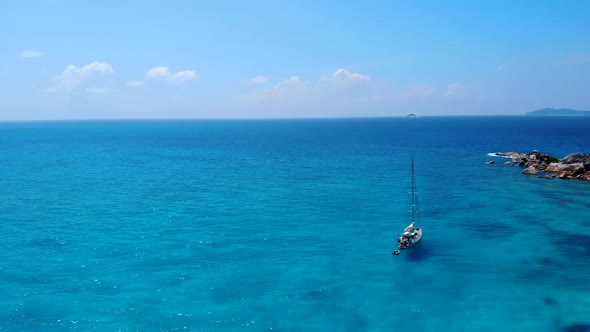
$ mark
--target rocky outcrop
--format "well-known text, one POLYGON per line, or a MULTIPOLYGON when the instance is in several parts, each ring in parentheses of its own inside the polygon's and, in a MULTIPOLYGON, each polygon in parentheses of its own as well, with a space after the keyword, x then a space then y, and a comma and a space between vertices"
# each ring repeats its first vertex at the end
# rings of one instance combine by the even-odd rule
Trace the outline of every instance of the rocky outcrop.
POLYGON ((580 152, 576 152, 564 157, 561 161, 561 163, 567 164, 580 163, 584 163, 589 161, 590 157, 580 152))
POLYGON ((502 157, 510 157, 514 159, 523 159, 521 158, 525 155, 515 152, 499 152, 494 155, 496 155, 502 157))
POLYGON ((501 152, 494 154, 497 156, 512 158, 512 161, 504 163, 506 165, 518 165, 525 168, 521 173, 531 175, 538 175, 544 178, 577 179, 590 181, 590 155, 579 152, 572 153, 560 160, 552 156, 543 154, 536 150, 529 153, 505 152, 501 152))
POLYGON ((521 172, 524 174, 533 175, 537 175, 539 172, 539 170, 533 166, 530 166, 521 172))

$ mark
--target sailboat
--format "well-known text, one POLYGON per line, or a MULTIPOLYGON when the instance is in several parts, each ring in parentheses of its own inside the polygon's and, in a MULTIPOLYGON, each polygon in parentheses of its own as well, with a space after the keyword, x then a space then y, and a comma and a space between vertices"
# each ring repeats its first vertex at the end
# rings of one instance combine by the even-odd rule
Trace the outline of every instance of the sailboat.
POLYGON ((413 247, 419 244, 422 237, 422 228, 420 224, 420 212, 418 208, 418 200, 415 188, 414 165, 414 160, 412 157, 411 164, 411 170, 412 202, 411 206, 412 210, 412 220, 410 224, 406 227, 402 233, 398 235, 397 244, 398 248, 402 250, 408 249, 413 247))

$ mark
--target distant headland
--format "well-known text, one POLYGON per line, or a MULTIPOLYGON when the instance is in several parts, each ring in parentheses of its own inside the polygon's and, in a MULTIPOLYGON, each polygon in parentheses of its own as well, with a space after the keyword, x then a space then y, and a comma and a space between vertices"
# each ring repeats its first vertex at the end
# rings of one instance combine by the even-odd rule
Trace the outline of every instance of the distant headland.
POLYGON ((409 114, 405 117, 408 118, 414 118, 418 117, 414 114, 412 113, 410 114, 409 114))
POLYGON ((590 116, 590 111, 585 111, 569 109, 560 109, 548 108, 545 108, 534 111, 532 111, 525 114, 528 116, 590 116))
MULTIPOLYGON (((590 181, 590 155, 580 152, 576 152, 568 155, 561 159, 548 155, 543 154, 536 150, 529 153, 505 152, 492 153, 489 155, 500 157, 511 158, 511 160, 504 163, 506 165, 517 165, 525 168, 521 173, 529 175, 538 175, 545 178, 577 179, 590 181)), ((488 164, 494 164, 494 161, 489 161, 488 164)))

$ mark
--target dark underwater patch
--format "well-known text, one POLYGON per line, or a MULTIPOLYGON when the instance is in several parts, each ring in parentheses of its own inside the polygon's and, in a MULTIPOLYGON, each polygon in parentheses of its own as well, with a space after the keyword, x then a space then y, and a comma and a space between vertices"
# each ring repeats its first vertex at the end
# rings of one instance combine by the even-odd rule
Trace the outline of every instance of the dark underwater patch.
POLYGON ((553 258, 549 257, 541 257, 537 259, 536 260, 537 264, 547 269, 554 270, 558 270, 566 267, 563 262, 561 262, 553 258))
POLYGON ((565 332, 586 332, 590 331, 590 324, 586 323, 583 323, 579 324, 572 324, 565 327, 564 327, 562 331, 565 332))
POLYGON ((48 238, 40 238, 30 239, 26 241, 26 244, 31 247, 43 249, 53 249, 51 250, 59 249, 65 246, 67 241, 63 241, 59 239, 47 237, 48 238))
MULTIPOLYGON (((563 264, 550 257, 544 256, 536 259, 526 261, 519 265, 518 269, 515 270, 517 276, 519 280, 531 281, 532 280, 538 281, 545 280, 547 281, 552 280, 555 276, 556 271, 560 271, 563 267, 563 264)), ((545 304, 549 304, 545 301, 548 298, 544 298, 544 299, 545 304)))
POLYGON ((423 243, 418 246, 400 253, 405 256, 408 261, 413 262, 423 262, 432 259, 435 255, 434 249, 423 243))
POLYGON ((306 299, 325 301, 329 300, 331 296, 330 291, 331 290, 316 289, 312 289, 307 292, 303 298, 306 299))
POLYGON ((473 232, 480 238, 488 240, 500 238, 503 238, 512 234, 518 230, 504 223, 500 223, 489 220, 475 220, 477 221, 470 222, 463 225, 464 227, 473 232))
POLYGON ((550 270, 547 269, 542 267, 536 267, 534 268, 530 268, 523 271, 517 274, 519 280, 523 280, 527 282, 533 280, 537 281, 551 279, 553 275, 549 274, 550 270))
POLYGON ((537 259, 537 262, 540 264, 548 266, 551 266, 555 264, 554 260, 549 257, 542 257, 537 259))
POLYGON ((559 304, 560 303, 556 300, 552 298, 548 297, 544 297, 543 300, 544 304, 548 305, 549 306, 558 306, 559 304))
POLYGON ((559 243, 559 246, 566 255, 571 257, 575 257, 577 261, 590 261, 590 236, 582 234, 568 233, 552 233, 548 236, 555 242, 559 243))
POLYGON ((301 300, 308 302, 316 302, 324 304, 329 303, 337 303, 340 301, 338 299, 342 296, 342 292, 338 286, 332 285, 322 280, 313 279, 309 279, 305 284, 305 290, 301 294, 301 300))
POLYGON ((354 312, 347 312, 343 318, 341 328, 342 326, 343 331, 360 331, 367 330, 369 326, 369 321, 367 317, 358 313, 354 312))

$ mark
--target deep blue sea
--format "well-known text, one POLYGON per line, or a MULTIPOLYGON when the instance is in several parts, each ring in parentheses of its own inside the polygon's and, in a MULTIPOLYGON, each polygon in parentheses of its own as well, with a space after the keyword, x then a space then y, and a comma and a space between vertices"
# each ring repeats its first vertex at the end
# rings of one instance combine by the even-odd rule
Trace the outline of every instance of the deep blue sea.
POLYGON ((529 152, 535 149, 561 158, 574 151, 590 153, 590 118, 516 117, 448 117, 306 120, 112 121, 0 123, 0 330, 20 331, 589 331, 590 315, 590 184, 573 180, 545 179, 521 174, 520 167, 502 165, 507 159, 491 157, 487 153, 503 151, 529 152), (424 235, 421 246, 392 257, 397 234, 410 222, 410 159, 414 157, 424 235))

